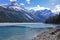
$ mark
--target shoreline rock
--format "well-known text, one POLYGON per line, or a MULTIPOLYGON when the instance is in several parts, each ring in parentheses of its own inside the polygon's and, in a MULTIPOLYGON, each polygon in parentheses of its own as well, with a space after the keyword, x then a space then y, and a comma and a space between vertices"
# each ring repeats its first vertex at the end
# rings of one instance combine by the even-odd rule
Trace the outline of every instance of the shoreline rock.
POLYGON ((60 39, 58 39, 58 37, 57 37, 57 32, 60 32, 59 28, 60 29, 60 26, 59 27, 58 26, 50 30, 49 28, 47 31, 43 32, 41 34, 38 34, 36 37, 33 38, 32 40, 60 40, 60 39), (58 31, 59 30, 59 31, 58 31), (55 32, 56 31, 56 32, 55 32))

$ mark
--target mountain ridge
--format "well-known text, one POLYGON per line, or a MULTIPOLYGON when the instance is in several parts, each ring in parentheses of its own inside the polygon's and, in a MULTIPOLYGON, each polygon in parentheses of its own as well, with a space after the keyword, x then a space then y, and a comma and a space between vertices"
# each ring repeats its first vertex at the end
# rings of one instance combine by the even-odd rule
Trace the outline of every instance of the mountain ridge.
MULTIPOLYGON (((40 10, 38 14, 37 10, 35 13, 34 11, 34 15, 32 12, 30 12, 22 6, 14 1, 15 2, 13 2, 9 5, 4 5, 0 6, 0 22, 44 22, 45 20, 43 15, 41 15, 41 13, 44 14, 42 12, 40 13, 40 10), (37 16, 40 15, 40 17, 37 16), (4 8, 4 6, 5 6, 5 7, 4 8), (36 15, 37 14, 39 15, 36 15)), ((47 9, 46 11, 48 11, 47 9)), ((43 11, 44 11, 44 10, 43 9, 43 11)))

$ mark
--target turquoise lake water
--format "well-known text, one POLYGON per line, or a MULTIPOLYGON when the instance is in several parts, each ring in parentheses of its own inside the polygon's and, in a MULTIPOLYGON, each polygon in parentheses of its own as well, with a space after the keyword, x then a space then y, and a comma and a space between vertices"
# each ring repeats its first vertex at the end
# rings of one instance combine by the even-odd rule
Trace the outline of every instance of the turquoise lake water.
POLYGON ((53 25, 40 24, 17 24, 19 25, 10 26, 12 25, 8 26, 0 26, 0 40, 32 40, 32 38, 33 38, 38 34, 46 30, 44 27, 52 26, 53 25))

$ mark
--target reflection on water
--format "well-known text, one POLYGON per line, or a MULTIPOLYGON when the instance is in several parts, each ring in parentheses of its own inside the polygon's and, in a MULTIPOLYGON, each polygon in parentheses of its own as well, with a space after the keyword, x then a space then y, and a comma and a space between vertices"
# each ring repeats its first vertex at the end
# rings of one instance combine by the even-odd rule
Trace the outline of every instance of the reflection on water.
MULTIPOLYGON (((10 25, 9 27, 6 27, 7 24, 4 24, 5 26, 2 27, 0 23, 0 40, 31 40, 34 36, 36 36, 38 33, 40 33, 46 30, 46 29, 44 29, 43 27, 50 27, 51 26, 54 27, 54 25, 49 25, 47 24, 47 25, 46 24, 41 24, 39 23, 39 24, 17 24, 17 25, 14 24, 16 26, 11 26, 11 24, 9 24, 10 25), (41 28, 42 27, 42 28, 41 28), (43 28, 43 29, 42 28, 43 28)), ((2 25, 3 25, 3 24, 2 25)))
POLYGON ((46 29, 42 29, 34 28, 36 29, 31 28, 27 28, 15 27, 0 27, 0 40, 31 40, 35 35, 43 30, 44 30, 46 29))

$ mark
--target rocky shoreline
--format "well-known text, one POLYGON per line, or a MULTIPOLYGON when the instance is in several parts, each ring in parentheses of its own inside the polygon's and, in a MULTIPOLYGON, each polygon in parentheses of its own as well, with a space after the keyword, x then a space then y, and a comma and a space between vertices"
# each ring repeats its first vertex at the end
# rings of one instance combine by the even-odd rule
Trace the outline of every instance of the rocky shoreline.
POLYGON ((48 29, 47 31, 43 32, 42 33, 37 35, 37 36, 32 39, 33 40, 60 40, 60 37, 59 39, 57 35, 58 33, 59 31, 60 33, 60 26, 58 26, 52 29, 48 29))

